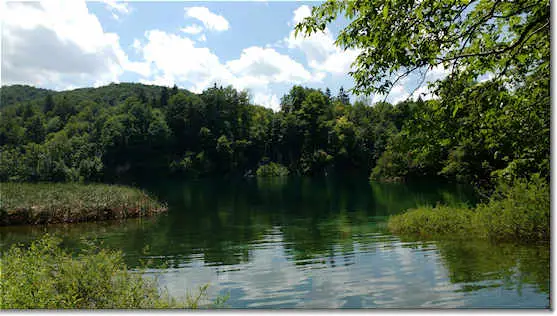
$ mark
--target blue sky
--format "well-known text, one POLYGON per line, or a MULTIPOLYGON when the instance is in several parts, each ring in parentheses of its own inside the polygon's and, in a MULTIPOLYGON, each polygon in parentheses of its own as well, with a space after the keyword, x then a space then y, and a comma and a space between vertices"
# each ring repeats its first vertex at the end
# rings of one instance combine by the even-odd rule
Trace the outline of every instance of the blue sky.
MULTIPOLYGON (((293 26, 310 12, 311 6, 320 2, 284 2, 264 1, 242 2, 118 2, 111 0, 92 2, 73 0, 35 3, 17 1, 2 5, 2 84, 26 84, 59 90, 88 86, 99 86, 114 82, 138 82, 171 86, 175 84, 198 93, 215 82, 221 85, 231 85, 240 90, 249 90, 253 102, 278 110, 281 97, 295 84, 324 89, 328 86, 335 95, 341 86, 349 89, 354 83, 348 74, 351 63, 358 54, 357 50, 344 50, 334 46, 334 40, 346 21, 341 19, 328 26, 324 33, 316 34, 308 38, 293 35, 293 26)), ((415 82, 410 79, 394 88, 388 99, 392 103, 408 97, 415 82)), ((383 96, 376 96, 371 99, 376 101, 383 96)))

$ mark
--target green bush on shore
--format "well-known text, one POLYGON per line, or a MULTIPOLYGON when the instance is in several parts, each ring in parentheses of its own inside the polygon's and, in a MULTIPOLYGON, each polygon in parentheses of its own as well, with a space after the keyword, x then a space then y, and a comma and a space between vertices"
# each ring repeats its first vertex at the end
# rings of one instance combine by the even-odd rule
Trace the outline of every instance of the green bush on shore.
POLYGON ((409 210, 405 214, 396 215, 390 218, 388 224, 388 228, 393 232, 401 234, 416 234, 426 236, 445 234, 453 234, 471 230, 472 226, 472 221, 474 214, 473 210, 466 208, 461 208, 439 205, 435 207, 421 207, 409 210))
POLYGON ((447 235, 486 238, 498 241, 508 240, 529 242, 538 241, 548 241, 550 237, 549 227, 550 211, 550 196, 549 185, 541 178, 534 176, 530 181, 520 180, 515 181, 512 185, 502 184, 492 196, 488 202, 481 204, 474 208, 468 208, 464 207, 458 208, 439 205, 435 207, 423 207, 409 210, 405 213, 393 216, 389 219, 388 227, 391 232, 399 234, 411 234, 424 236, 447 235))
POLYGON ((511 185, 504 184, 499 187, 488 203, 479 205, 476 209, 476 223, 480 231, 485 235, 491 239, 500 240, 513 240, 528 241, 545 240, 549 241, 550 237, 550 188, 546 181, 536 176, 530 181, 518 181, 511 185))
POLYGON ((261 166, 257 169, 256 174, 259 177, 281 177, 288 176, 289 172, 287 168, 284 166, 280 164, 272 162, 269 163, 261 166))
POLYGON ((166 211, 166 206, 162 204, 139 189, 118 185, 62 183, 46 183, 42 184, 20 183, 0 183, 0 225, 32 224, 63 223, 126 218, 148 216, 161 212, 166 211))
POLYGON ((110 251, 96 248, 90 245, 75 257, 59 247, 61 239, 46 235, 41 239, 32 243, 29 248, 14 246, 2 254, 0 286, 0 309, 97 309, 116 308, 120 309, 131 308, 197 308, 202 306, 207 298, 206 285, 200 289, 199 295, 189 296, 184 300, 178 300, 159 290, 155 280, 146 278, 139 272, 129 271, 124 263, 121 252, 110 251))

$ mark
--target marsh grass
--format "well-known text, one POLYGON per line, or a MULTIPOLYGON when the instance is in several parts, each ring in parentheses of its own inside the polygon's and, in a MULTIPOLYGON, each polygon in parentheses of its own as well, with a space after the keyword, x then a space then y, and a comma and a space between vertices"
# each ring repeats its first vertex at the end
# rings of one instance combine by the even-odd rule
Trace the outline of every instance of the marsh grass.
POLYGON ((0 309, 88 309, 173 308, 189 308, 222 307, 225 299, 221 297, 211 303, 207 298, 207 285, 200 288, 197 294, 188 294, 183 300, 170 297, 167 292, 159 290, 156 279, 145 277, 143 271, 130 271, 126 266, 121 252, 102 249, 90 243, 78 254, 71 254, 60 247, 61 239, 47 235, 35 241, 28 248, 21 245, 14 245, 9 250, 2 253, 0 288, 0 309))
POLYGON ((23 183, 0 183, 0 225, 35 224, 66 223, 126 218, 148 216, 166 211, 166 206, 144 192, 138 189, 125 186, 98 184, 50 183, 39 184, 23 183))
POLYGON ((433 207, 420 207, 389 218, 388 227, 391 232, 403 235, 418 235, 424 237, 452 237, 485 238, 497 241, 515 241, 526 242, 549 241, 550 235, 550 195, 549 186, 546 181, 535 176, 530 181, 518 180, 511 185, 506 184, 500 185, 487 203, 480 204, 474 208, 464 207, 452 207, 441 205, 433 207))
POLYGON ((451 207, 442 205, 438 205, 434 207, 429 207, 425 206, 409 210, 403 214, 392 216, 389 220, 388 227, 392 232, 400 234, 415 234, 425 236, 434 236, 444 234, 454 234, 471 231, 473 226, 472 221, 474 214, 473 210, 466 208, 451 207))

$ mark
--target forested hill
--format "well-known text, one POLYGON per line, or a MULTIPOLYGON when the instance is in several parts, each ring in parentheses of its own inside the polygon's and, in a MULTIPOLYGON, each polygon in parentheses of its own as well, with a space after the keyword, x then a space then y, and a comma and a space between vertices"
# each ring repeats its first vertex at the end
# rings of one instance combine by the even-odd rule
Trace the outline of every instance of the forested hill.
POLYGON ((199 177, 211 175, 252 175, 263 165, 272 174, 276 164, 284 165, 290 173, 308 175, 355 172, 381 179, 406 179, 416 177, 442 177, 458 181, 475 183, 526 176, 536 173, 549 178, 549 144, 550 108, 547 78, 534 75, 525 78, 525 85, 510 90, 499 81, 478 82, 459 77, 448 78, 439 84, 435 100, 409 100, 393 105, 382 102, 371 105, 361 101, 351 104, 348 95, 341 89, 335 96, 331 92, 296 86, 281 98, 281 111, 275 112, 262 106, 251 104, 249 95, 229 87, 210 87, 198 95, 182 89, 126 83, 58 92, 24 86, 2 87, 2 107, 0 111, 0 181, 112 181, 120 176, 154 171, 159 175, 172 174, 183 177, 199 177))
MULTIPOLYGON (((18 85, 4 86, 0 87, 0 97, 1 101, 0 108, 19 103, 30 101, 38 104, 42 103, 47 95, 50 95, 58 97, 67 98, 74 103, 78 103, 85 100, 93 101, 100 104, 113 105, 121 103, 129 97, 135 96, 141 99, 146 98, 152 102, 158 99, 162 91, 163 86, 148 85, 137 83, 124 83, 114 84, 115 83, 96 88, 82 88, 64 91, 57 91, 33 87, 26 85, 18 85)), ((191 94, 188 90, 175 88, 181 92, 187 94, 191 94)))
POLYGON ((0 109, 9 105, 32 100, 39 99, 43 98, 50 93, 53 93, 53 91, 45 89, 38 88, 26 85, 14 85, 10 86, 4 86, 0 87, 0 109))

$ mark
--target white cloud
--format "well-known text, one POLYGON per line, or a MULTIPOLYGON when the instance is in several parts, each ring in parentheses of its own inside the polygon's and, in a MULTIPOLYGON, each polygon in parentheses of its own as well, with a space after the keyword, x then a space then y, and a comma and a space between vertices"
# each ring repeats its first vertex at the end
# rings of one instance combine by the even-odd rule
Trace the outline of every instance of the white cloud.
POLYGON ((127 60, 127 56, 120 47, 118 34, 105 32, 96 16, 90 13, 84 1, 61 1, 60 2, 48 1, 37 3, 12 2, 5 5, 1 18, 2 22, 2 84, 22 83, 61 89, 70 85, 75 86, 90 85, 91 82, 117 82, 120 75, 128 65, 137 66, 127 60))
POLYGON ((288 84, 295 83, 320 82, 326 76, 320 72, 313 73, 287 55, 280 54, 274 49, 254 46, 243 49, 239 58, 223 63, 208 47, 199 47, 201 40, 195 41, 187 37, 168 33, 158 30, 150 30, 145 33, 144 45, 135 45, 140 47, 143 61, 127 66, 127 69, 141 70, 149 75, 142 78, 141 83, 171 85, 175 83, 194 92, 199 93, 216 83, 223 86, 231 85, 240 90, 249 90, 253 95, 255 100, 261 104, 275 109, 279 108, 279 101, 277 97, 269 92, 269 85, 284 83, 288 84), (152 64, 152 69, 146 66, 152 64))
MULTIPOLYGON (((351 70, 351 64, 359 54, 359 50, 351 49, 344 50, 335 45, 333 36, 330 29, 326 28, 323 32, 314 33, 307 37, 300 34, 296 37, 293 30, 284 41, 289 49, 299 49, 304 53, 308 64, 312 69, 323 72, 330 73, 334 75, 344 75, 351 70)), ((293 24, 298 23, 311 14, 311 9, 306 5, 302 5, 294 11, 292 20, 293 24)))
POLYGON ((114 0, 99 0, 104 3, 105 3, 105 7, 111 12, 112 16, 115 20, 119 20, 120 16, 119 14, 123 15, 127 15, 131 13, 132 10, 128 3, 114 0))
POLYGON ((309 17, 311 15, 311 11, 310 7, 306 5, 302 5, 294 11, 294 16, 292 20, 293 23, 296 24, 302 21, 305 17, 309 17))
POLYGON ((190 7, 185 9, 185 15, 197 19, 202 22, 205 27, 209 30, 220 31, 224 31, 229 29, 229 22, 222 16, 211 12, 208 8, 204 7, 190 7))
POLYGON ((431 82, 438 80, 441 80, 447 77, 450 73, 450 69, 446 69, 442 64, 439 65, 434 67, 428 70, 426 78, 426 81, 431 82))
POLYGON ((227 76, 226 71, 216 55, 213 54, 208 48, 196 47, 194 41, 186 37, 183 37, 157 30, 150 30, 145 33, 147 41, 143 48, 143 55, 145 62, 151 63, 156 67, 155 75, 163 76, 169 80, 189 82, 193 84, 198 85, 210 79, 223 72, 225 77, 227 76))
POLYGON ((298 83, 308 81, 313 81, 314 79, 311 73, 305 69, 303 65, 295 61, 287 55, 283 55, 271 48, 254 47, 244 49, 239 59, 227 62, 227 67, 236 74, 242 76, 250 76, 266 78, 274 82, 291 82, 298 83))
POLYGON ((175 82, 173 78, 161 76, 156 76, 155 78, 151 80, 145 79, 140 79, 139 82, 144 84, 153 85, 165 86, 169 87, 174 86, 175 82))
POLYGON ((181 29, 182 32, 189 34, 198 34, 202 32, 203 30, 204 29, 200 26, 196 24, 195 24, 184 27, 184 28, 181 29))
MULTIPOLYGON (((185 13, 200 20, 204 24, 191 24, 183 29, 191 38, 182 33, 173 34, 158 30, 145 31, 144 37, 134 39, 127 49, 133 50, 140 59, 131 60, 121 47, 119 35, 105 32, 97 17, 89 11, 85 2, 76 0, 64 2, 23 3, 9 3, 4 5, 0 15, 3 24, 2 37, 1 68, 2 84, 22 83, 57 89, 65 89, 69 87, 96 86, 119 81, 120 76, 126 71, 139 74, 139 82, 170 86, 177 84, 194 92, 200 92, 216 83, 223 86, 232 85, 239 90, 248 89, 257 103, 278 110, 280 100, 270 89, 275 85, 305 84, 321 82, 328 73, 327 69, 343 68, 334 62, 335 50, 327 50, 324 66, 311 64, 309 69, 286 54, 279 53, 275 48, 254 46, 243 49, 239 57, 233 60, 223 61, 210 49, 202 45, 207 38, 202 30, 224 30, 229 28, 228 21, 202 7, 187 8, 185 13)), ((116 1, 104 1, 115 13, 129 14, 129 8, 116 1)))
POLYGON ((272 109, 275 111, 279 111, 280 109, 280 99, 274 94, 259 93, 255 93, 253 97, 253 101, 255 104, 264 106, 272 109))
POLYGON ((136 52, 142 51, 141 50, 142 46, 140 41, 138 39, 134 39, 133 44, 132 42, 132 46, 136 52))
POLYGON ((480 84, 481 83, 492 80, 495 76, 492 72, 488 72, 478 77, 477 80, 480 84))
POLYGON ((410 95, 410 93, 409 93, 404 85, 400 84, 392 88, 389 95, 388 101, 393 104, 396 104, 407 99, 410 95))

